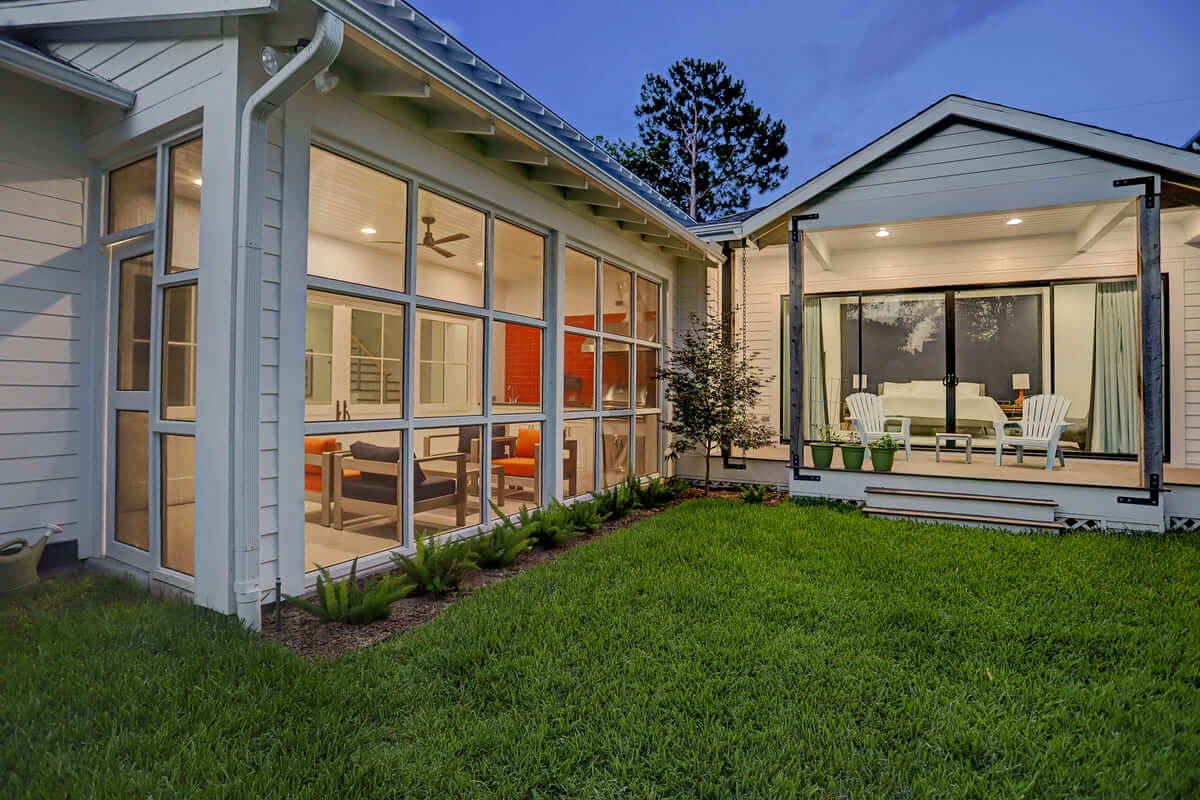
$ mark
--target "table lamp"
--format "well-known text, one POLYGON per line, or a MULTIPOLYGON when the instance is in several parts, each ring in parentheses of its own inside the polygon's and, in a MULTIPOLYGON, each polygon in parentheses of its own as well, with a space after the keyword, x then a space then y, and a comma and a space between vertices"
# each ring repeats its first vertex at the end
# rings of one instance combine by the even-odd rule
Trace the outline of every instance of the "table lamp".
POLYGON ((1019 395, 1016 401, 1017 405, 1022 405, 1025 399, 1025 391, 1030 388, 1030 375, 1027 373, 1014 373, 1012 376, 1012 388, 1019 391, 1019 395))

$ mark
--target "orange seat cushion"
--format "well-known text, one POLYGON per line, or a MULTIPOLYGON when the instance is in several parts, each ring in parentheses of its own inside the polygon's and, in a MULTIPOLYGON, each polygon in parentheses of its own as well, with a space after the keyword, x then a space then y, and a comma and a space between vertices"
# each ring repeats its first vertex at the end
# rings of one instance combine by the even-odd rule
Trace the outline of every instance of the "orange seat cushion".
POLYGON ((504 467, 505 475, 508 476, 527 477, 531 478, 535 476, 536 460, 533 458, 514 457, 510 458, 498 459, 493 462, 494 466, 504 467))
POLYGON ((535 458, 535 448, 540 442, 540 429, 519 429, 515 449, 515 456, 520 459, 527 459, 531 460, 535 458))
MULTIPOLYGON (((305 453, 317 455, 337 450, 337 442, 335 438, 312 437, 305 437, 305 453)), ((319 477, 321 473, 321 467, 317 464, 305 464, 305 470, 306 476, 317 476, 318 492, 319 490, 319 477)))

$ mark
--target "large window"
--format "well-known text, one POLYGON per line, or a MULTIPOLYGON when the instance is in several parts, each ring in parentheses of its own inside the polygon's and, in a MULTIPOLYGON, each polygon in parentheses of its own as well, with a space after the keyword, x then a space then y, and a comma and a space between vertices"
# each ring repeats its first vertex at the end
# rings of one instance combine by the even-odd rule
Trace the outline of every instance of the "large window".
MULTIPOLYGON (((500 219, 486 205, 464 202, 411 176, 401 177, 316 147, 311 148, 308 289, 304 344, 306 564, 334 564, 410 543, 414 538, 487 522, 493 515, 489 501, 507 513, 542 503, 545 349, 544 293, 548 237, 533 226, 500 219), (364 433, 361 420, 387 418, 386 428, 364 433)), ((564 463, 564 485, 590 480, 591 470, 582 478, 564 463)))
POLYGON ((111 555, 145 569, 193 575, 195 570, 195 423, 197 411, 197 359, 201 328, 198 312, 198 278, 202 273, 200 235, 203 143, 199 137, 158 146, 154 153, 108 172, 106 187, 106 232, 119 242, 110 247, 110 291, 115 311, 112 335, 116 361, 109 388, 110 421, 107 438, 112 478, 109 488, 110 527, 106 542, 111 555))
POLYGON ((641 476, 660 472, 662 445, 658 414, 637 413, 660 408, 660 391, 657 379, 661 354, 662 289, 659 283, 630 270, 567 247, 565 273, 563 401, 569 440, 574 441, 578 459, 596 456, 592 471, 578 470, 573 493, 589 492, 594 480, 604 487, 622 481, 632 468, 641 476))

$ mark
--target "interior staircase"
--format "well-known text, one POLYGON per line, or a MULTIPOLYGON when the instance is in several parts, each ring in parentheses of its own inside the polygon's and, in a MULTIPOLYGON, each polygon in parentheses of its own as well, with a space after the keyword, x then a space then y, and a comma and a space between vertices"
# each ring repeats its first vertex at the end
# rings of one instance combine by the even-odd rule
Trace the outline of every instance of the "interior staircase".
POLYGON ((1056 521, 1055 514, 1058 504, 1052 500, 912 489, 880 487, 866 487, 866 504, 863 509, 864 513, 879 518, 953 524, 1027 532, 1061 533, 1067 528, 1064 524, 1056 521))

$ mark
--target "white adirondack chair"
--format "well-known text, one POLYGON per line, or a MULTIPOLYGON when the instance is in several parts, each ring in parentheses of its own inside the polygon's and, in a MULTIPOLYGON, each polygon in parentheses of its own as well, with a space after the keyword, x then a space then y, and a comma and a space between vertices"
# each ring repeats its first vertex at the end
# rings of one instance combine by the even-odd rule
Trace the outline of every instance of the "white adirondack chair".
POLYGON ((877 394, 867 393, 856 393, 847 397, 846 401, 852 422, 857 430, 863 445, 867 447, 867 454, 869 458, 870 443, 887 435, 904 445, 906 460, 911 460, 911 438, 910 433, 911 419, 902 417, 885 417, 881 398, 877 394), (888 431, 887 427, 889 423, 899 423, 901 429, 888 431))
POLYGON ((1069 399, 1056 395, 1036 395, 1026 399, 1022 407, 1022 419, 1018 421, 997 420, 993 424, 995 430, 996 446, 995 464, 1001 466, 1004 446, 1013 446, 1016 450, 1018 463, 1023 463, 1024 447, 1046 448, 1046 470, 1053 470, 1055 456, 1065 468, 1065 460, 1060 443, 1061 437, 1069 426, 1066 419, 1070 404, 1069 399), (1020 428, 1020 434, 1008 433, 1008 429, 1015 426, 1020 428))

